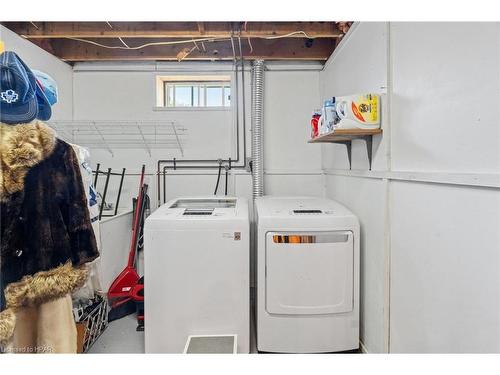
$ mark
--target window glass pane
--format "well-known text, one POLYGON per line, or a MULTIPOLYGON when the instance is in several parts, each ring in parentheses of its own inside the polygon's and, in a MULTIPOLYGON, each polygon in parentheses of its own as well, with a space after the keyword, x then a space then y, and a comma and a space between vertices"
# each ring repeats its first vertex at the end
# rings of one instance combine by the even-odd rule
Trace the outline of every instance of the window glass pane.
POLYGON ((186 86, 176 85, 175 92, 175 106, 180 107, 188 107, 192 106, 192 86, 186 86))
POLYGON ((222 87, 220 86, 207 86, 206 95, 207 95, 206 102, 207 107, 212 106, 222 106, 222 87))
POLYGON ((167 85, 167 90, 165 94, 166 96, 166 105, 169 107, 173 107, 174 105, 174 87, 171 85, 167 85))
POLYGON ((225 107, 229 107, 230 105, 230 100, 231 98, 230 93, 231 91, 229 86, 225 86, 224 89, 224 105, 225 107))
POLYGON ((208 82, 182 81, 170 82, 164 81, 164 105, 171 108, 180 107, 231 107, 231 84, 227 81, 212 81, 208 82))

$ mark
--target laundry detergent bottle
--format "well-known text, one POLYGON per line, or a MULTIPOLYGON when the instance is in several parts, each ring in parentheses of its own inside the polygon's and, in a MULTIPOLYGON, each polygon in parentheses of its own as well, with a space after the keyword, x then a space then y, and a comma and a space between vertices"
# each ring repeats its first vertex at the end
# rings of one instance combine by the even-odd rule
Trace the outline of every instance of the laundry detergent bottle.
POLYGON ((340 121, 335 125, 335 129, 351 129, 355 128, 366 129, 375 129, 380 128, 380 97, 376 94, 367 94, 363 95, 356 95, 341 97, 336 97, 336 102, 335 109, 340 121))

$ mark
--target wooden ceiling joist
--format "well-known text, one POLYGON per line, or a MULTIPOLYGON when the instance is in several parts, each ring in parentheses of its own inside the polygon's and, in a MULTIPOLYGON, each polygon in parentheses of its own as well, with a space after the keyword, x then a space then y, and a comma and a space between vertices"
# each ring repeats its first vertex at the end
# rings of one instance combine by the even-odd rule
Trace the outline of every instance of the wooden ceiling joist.
POLYGON ((68 62, 110 60, 209 60, 231 60, 239 57, 239 45, 240 40, 244 59, 287 60, 311 60, 324 61, 331 55, 338 41, 349 29, 350 22, 106 22, 1 22, 1 24, 52 54, 68 62), (172 41, 180 41, 176 44, 171 44, 172 41))
POLYGON ((37 22, 33 22, 2 22, 6 27, 28 39, 67 38, 110 38, 114 37, 129 38, 194 38, 201 37, 216 38, 227 37, 233 34, 246 38, 260 38, 287 35, 291 38, 302 38, 306 36, 312 38, 338 38, 344 34, 338 29, 335 22, 206 22, 37 22))
MULTIPOLYGON (((234 56, 231 43, 227 40, 223 40, 203 43, 204 49, 198 42, 198 48, 192 43, 186 43, 170 45, 155 45, 133 50, 104 48, 96 45, 70 39, 50 39, 50 46, 53 50, 55 55, 68 62, 80 61, 127 60, 177 60, 179 53, 184 49, 189 48, 190 52, 184 60, 232 60, 234 56)), ((315 60, 324 61, 329 57, 335 46, 335 39, 318 39, 311 41, 307 39, 292 38, 283 43, 283 39, 252 39, 250 48, 248 40, 242 38, 242 51, 245 59, 286 60, 315 60)), ((120 42, 115 39, 93 39, 98 43, 110 46, 121 46, 120 42)), ((151 42, 155 43, 159 41, 152 39, 147 40, 135 39, 126 42, 130 46, 136 46, 151 42)), ((46 40, 33 39, 33 43, 38 44, 46 40)), ((237 57, 239 57, 239 49, 235 50, 237 57)))

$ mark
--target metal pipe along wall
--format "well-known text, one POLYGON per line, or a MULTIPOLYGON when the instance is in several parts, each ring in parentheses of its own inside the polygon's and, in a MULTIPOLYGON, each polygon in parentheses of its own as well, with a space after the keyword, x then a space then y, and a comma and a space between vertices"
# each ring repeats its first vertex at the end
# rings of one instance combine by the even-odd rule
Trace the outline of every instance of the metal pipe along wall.
POLYGON ((263 159, 263 131, 264 79, 264 60, 255 60, 252 66, 252 95, 251 100, 252 146, 252 183, 253 199, 264 195, 264 182, 263 159))

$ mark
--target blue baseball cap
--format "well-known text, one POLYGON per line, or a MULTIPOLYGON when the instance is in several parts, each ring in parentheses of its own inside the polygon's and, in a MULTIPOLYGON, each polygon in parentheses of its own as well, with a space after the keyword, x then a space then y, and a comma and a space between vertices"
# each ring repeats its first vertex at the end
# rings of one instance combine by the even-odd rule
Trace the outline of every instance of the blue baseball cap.
POLYGON ((38 111, 37 118, 43 121, 46 121, 50 119, 52 114, 51 106, 47 96, 46 97, 46 92, 40 81, 36 78, 36 95, 38 106, 38 111))
POLYGON ((41 85, 44 91, 45 96, 46 96, 50 105, 52 106, 57 103, 58 97, 58 90, 56 81, 52 77, 46 73, 38 70, 32 69, 32 71, 35 76, 37 80, 41 85))
POLYGON ((0 56, 0 121, 10 124, 22 123, 26 123, 30 122, 36 118, 38 113, 38 102, 36 96, 36 79, 34 75, 17 54, 11 51, 5 51, 0 56))
POLYGON ((44 72, 32 69, 32 71, 36 78, 37 82, 38 117, 37 118, 41 120, 45 121, 49 120, 52 114, 51 106, 57 103, 58 96, 58 92, 57 85, 54 79, 44 72))

